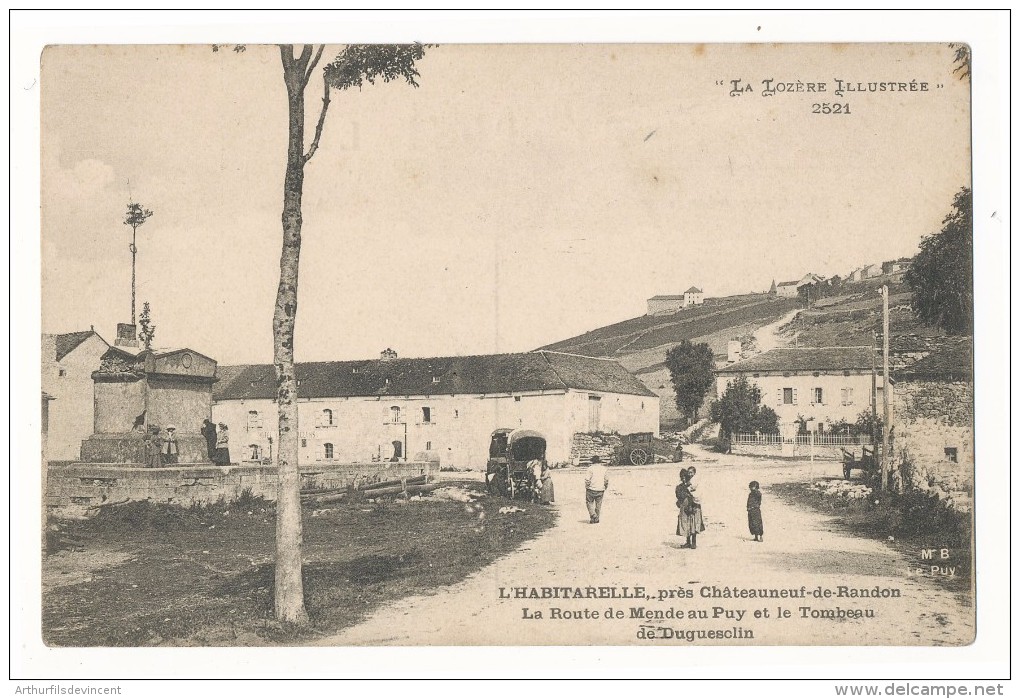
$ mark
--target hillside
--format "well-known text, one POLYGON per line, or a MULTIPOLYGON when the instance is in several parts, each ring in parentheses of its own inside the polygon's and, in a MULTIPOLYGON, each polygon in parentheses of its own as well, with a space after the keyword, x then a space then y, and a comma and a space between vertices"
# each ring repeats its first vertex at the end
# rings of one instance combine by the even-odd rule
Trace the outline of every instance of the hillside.
MULTIPOLYGON (((880 286, 888 280, 882 277, 844 286, 838 295, 817 300, 806 310, 801 299, 783 299, 763 294, 707 299, 703 305, 668 315, 642 316, 604 327, 540 348, 616 359, 661 398, 660 419, 663 426, 674 426, 679 420, 673 389, 664 362, 667 350, 684 339, 710 344, 718 364, 725 363, 728 341, 739 340, 745 356, 776 346, 850 346, 871 344, 874 332, 881 333, 882 325, 880 286)), ((890 283, 890 340, 894 368, 907 362, 939 339, 943 333, 918 323, 910 310, 910 289, 901 283, 890 283)))

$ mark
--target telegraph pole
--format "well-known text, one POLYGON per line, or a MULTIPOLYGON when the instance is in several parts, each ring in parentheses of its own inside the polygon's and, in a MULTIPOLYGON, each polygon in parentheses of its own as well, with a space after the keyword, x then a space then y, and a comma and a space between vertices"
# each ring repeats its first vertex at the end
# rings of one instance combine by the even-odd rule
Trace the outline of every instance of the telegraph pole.
POLYGON ((883 299, 883 424, 882 434, 883 438, 881 465, 881 489, 886 489, 889 471, 890 428, 889 375, 889 318, 888 285, 883 285, 881 290, 883 299))
POLYGON ((872 331, 871 357, 872 361, 871 388, 870 403, 872 422, 871 440, 873 444, 877 442, 878 436, 876 433, 877 417, 877 364, 876 355, 878 340, 876 331, 872 331))
POLYGON ((141 205, 133 202, 129 202, 126 216, 124 223, 132 228, 132 241, 129 247, 132 257, 131 298, 131 324, 133 327, 136 323, 136 259, 137 249, 136 240, 137 228, 144 224, 147 219, 153 215, 152 211, 145 208, 141 205))

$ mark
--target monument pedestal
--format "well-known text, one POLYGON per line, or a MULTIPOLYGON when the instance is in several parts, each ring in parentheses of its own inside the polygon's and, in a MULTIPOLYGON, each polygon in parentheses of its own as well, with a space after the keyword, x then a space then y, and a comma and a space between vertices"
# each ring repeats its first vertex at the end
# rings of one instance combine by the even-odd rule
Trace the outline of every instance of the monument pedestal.
MULTIPOLYGON (((146 440, 140 432, 122 434, 95 434, 82 442, 81 453, 81 463, 107 463, 143 465, 147 463, 146 440)), ((178 458, 176 464, 210 464, 205 438, 200 435, 185 435, 177 435, 178 458)))
POLYGON ((203 422, 211 417, 212 384, 216 381, 216 361, 189 349, 147 350, 135 354, 122 347, 113 346, 102 356, 99 370, 93 372, 95 403, 94 434, 82 442, 81 462, 98 464, 148 464, 147 447, 151 439, 150 429, 158 428, 160 437, 165 440, 168 426, 175 426, 178 464, 209 464, 207 443, 201 432, 203 422))

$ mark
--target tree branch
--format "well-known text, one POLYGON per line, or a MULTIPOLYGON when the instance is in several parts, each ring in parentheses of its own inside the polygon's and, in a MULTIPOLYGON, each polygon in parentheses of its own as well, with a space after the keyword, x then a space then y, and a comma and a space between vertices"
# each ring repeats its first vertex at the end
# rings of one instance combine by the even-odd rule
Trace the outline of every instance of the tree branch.
POLYGON ((304 83, 306 86, 324 51, 325 44, 320 44, 314 57, 309 64, 308 68, 304 75, 304 83))
POLYGON ((326 115, 330 102, 330 86, 324 78, 323 83, 324 91, 322 99, 322 106, 315 130, 313 139, 311 143, 308 151, 303 158, 303 163, 307 163, 315 153, 318 147, 326 115))

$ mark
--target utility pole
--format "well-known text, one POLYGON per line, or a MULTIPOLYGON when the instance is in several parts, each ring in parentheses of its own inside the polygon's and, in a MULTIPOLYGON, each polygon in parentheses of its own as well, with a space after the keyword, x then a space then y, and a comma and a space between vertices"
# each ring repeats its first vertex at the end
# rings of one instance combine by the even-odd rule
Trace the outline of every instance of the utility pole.
POLYGON ((877 367, 876 354, 878 341, 876 332, 872 330, 872 338, 871 353, 872 363, 871 386, 870 404, 872 421, 872 430, 871 434, 872 444, 878 441, 878 434, 876 433, 877 417, 877 367))
POLYGON ((136 259, 137 249, 136 240, 137 228, 144 224, 147 219, 153 215, 152 211, 144 208, 139 204, 133 202, 129 202, 126 217, 123 223, 132 227, 132 241, 129 247, 132 257, 131 300, 131 325, 134 326, 136 322, 136 259))
POLYGON ((883 299, 883 426, 882 433, 883 437, 881 467, 881 489, 886 489, 889 471, 889 435, 890 431, 889 376, 889 318, 888 285, 883 285, 881 290, 883 299))

